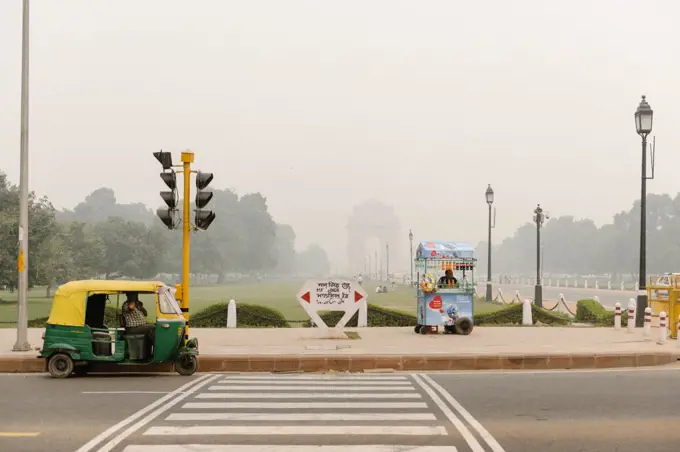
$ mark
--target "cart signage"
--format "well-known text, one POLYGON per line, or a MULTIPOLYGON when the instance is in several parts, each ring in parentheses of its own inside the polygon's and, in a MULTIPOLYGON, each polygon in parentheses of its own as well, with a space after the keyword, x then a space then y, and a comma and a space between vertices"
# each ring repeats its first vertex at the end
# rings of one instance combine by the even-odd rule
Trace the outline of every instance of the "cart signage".
POLYGON ((360 307, 366 307, 367 296, 360 285, 346 280, 309 280, 303 286, 297 295, 297 298, 300 304, 317 326, 324 328, 329 328, 317 313, 320 311, 343 311, 345 314, 335 326, 337 328, 343 328, 360 307))
POLYGON ((430 301, 429 306, 432 309, 437 310, 441 309, 443 304, 440 296, 434 296, 434 298, 430 301))

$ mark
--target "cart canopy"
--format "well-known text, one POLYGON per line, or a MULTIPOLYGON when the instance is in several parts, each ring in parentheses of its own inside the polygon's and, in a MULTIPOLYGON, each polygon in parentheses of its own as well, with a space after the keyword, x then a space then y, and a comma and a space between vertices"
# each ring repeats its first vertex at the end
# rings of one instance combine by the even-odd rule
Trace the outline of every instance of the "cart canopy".
POLYGON ((462 242, 432 241, 423 241, 418 245, 416 256, 419 259, 454 260, 458 259, 467 260, 474 258, 474 250, 468 243, 462 242))

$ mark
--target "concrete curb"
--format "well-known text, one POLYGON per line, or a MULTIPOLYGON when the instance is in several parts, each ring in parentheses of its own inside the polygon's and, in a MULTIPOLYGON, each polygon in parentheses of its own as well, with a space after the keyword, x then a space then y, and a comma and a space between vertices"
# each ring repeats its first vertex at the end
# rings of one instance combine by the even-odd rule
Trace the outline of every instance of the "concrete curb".
MULTIPOLYGON (((507 354, 459 355, 270 355, 204 355, 199 357, 199 372, 310 372, 343 371, 358 372, 391 369, 395 371, 440 371, 507 370, 594 369, 630 367, 644 367, 666 365, 677 361, 680 357, 674 352, 656 352, 652 353, 599 353, 507 354)), ((44 360, 36 357, 22 356, 18 357, 0 356, 0 373, 44 373, 44 360)), ((99 364, 93 371, 104 372, 172 372, 174 368, 170 364, 148 366, 99 364)))

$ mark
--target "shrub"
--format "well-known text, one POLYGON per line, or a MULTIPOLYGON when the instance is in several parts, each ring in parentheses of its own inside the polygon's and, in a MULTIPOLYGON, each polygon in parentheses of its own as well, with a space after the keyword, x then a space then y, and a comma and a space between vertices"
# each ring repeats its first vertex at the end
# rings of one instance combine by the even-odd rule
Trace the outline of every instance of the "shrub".
MULTIPOLYGON (((416 326, 416 316, 408 313, 389 309, 369 303, 367 311, 367 322, 368 326, 379 327, 395 327, 416 326)), ((335 311, 320 312, 320 316, 327 325, 332 326, 336 325, 343 316, 345 312, 335 311)), ((345 327, 357 327, 358 321, 358 310, 350 319, 345 327)), ((306 327, 311 327, 311 320, 307 320, 304 325, 306 327)))
MULTIPOLYGON (((236 304, 237 318, 237 327, 244 328, 244 327, 263 328, 269 327, 286 328, 290 327, 284 316, 277 310, 265 306, 250 304, 236 304)), ((228 302, 220 302, 210 306, 199 312, 194 316, 190 318, 190 326, 197 328, 219 328, 226 327, 228 302)))
MULTIPOLYGON (((614 322, 615 312, 606 310, 602 305, 595 300, 591 299, 584 299, 577 302, 577 309, 575 318, 577 322, 591 323, 603 326, 613 326, 614 322)), ((621 322, 622 326, 627 326, 628 315, 627 310, 622 310, 621 322)))
MULTIPOLYGON (((499 325, 504 324, 521 324, 523 315, 523 306, 520 302, 508 306, 497 311, 482 313, 474 316, 474 325, 493 324, 499 325)), ((539 322, 546 324, 566 325, 570 323, 569 317, 565 314, 552 312, 532 304, 532 317, 534 323, 539 322)))

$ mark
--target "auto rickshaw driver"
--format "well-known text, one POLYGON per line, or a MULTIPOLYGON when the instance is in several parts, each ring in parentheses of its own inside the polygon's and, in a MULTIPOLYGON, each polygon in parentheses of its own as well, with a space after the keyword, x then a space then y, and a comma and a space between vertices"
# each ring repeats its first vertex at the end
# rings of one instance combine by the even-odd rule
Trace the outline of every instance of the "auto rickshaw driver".
POLYGON ((147 324, 146 317, 148 314, 141 301, 139 301, 137 292, 126 292, 126 299, 123 305, 123 323, 127 334, 145 334, 148 339, 151 346, 153 346, 155 342, 155 325, 147 324))

